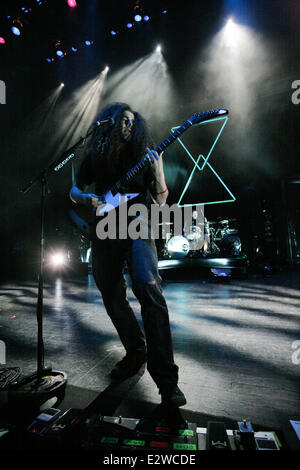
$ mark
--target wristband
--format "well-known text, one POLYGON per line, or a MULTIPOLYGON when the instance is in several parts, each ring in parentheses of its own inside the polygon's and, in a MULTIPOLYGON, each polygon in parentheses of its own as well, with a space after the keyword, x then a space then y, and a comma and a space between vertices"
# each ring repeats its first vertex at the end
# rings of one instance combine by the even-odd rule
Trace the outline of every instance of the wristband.
POLYGON ((164 191, 157 193, 157 195, 165 193, 168 189, 166 186, 166 189, 164 191))

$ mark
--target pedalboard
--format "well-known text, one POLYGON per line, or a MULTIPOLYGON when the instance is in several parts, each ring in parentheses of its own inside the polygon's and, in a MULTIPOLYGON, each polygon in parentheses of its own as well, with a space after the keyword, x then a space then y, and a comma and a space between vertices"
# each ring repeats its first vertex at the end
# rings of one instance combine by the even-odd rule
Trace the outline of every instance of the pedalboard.
POLYGON ((248 420, 238 421, 238 430, 226 430, 225 422, 217 421, 209 421, 206 428, 198 428, 197 424, 175 419, 172 423, 167 418, 144 418, 140 419, 97 415, 90 418, 86 417, 83 410, 75 408, 71 408, 64 412, 54 408, 49 408, 40 413, 27 428, 27 434, 36 445, 50 449, 68 447, 89 450, 99 450, 112 453, 119 450, 140 451, 151 451, 159 453, 179 451, 194 452, 201 450, 218 451, 223 450, 280 450, 281 445, 275 432, 254 432, 252 425, 248 420))
POLYGON ((196 423, 185 423, 177 429, 171 429, 169 425, 164 421, 124 418, 123 417, 115 418, 103 416, 99 416, 87 423, 87 433, 81 447, 85 449, 103 449, 113 451, 113 449, 119 449, 165 451, 183 450, 188 451, 194 451, 198 450, 197 441, 196 423))

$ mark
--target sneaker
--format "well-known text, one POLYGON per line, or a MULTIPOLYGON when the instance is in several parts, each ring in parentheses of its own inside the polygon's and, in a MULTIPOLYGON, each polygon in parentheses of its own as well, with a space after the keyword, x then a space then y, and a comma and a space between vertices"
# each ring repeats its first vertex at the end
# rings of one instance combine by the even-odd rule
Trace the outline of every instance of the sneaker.
POLYGON ((130 355, 130 356, 126 355, 122 360, 118 362, 112 370, 110 374, 111 378, 116 379, 125 379, 130 377, 138 373, 138 372, 142 366, 146 361, 146 356, 139 356, 141 355, 134 356, 130 355))
POLYGON ((184 406, 187 402, 185 396, 182 391, 181 391, 177 385, 169 384, 171 385, 165 385, 161 387, 159 392, 161 395, 162 404, 168 406, 179 407, 184 406))

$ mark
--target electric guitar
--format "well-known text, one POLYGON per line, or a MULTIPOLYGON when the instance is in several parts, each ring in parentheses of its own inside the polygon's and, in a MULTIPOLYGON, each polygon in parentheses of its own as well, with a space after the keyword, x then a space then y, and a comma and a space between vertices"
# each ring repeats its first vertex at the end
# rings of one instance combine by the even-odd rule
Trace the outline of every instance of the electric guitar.
MULTIPOLYGON (((104 204, 96 209, 96 216, 101 216, 107 213, 134 198, 140 195, 137 193, 131 193, 123 194, 119 192, 120 188, 126 183, 127 183, 137 175, 151 161, 150 157, 146 155, 118 181, 106 192, 99 198, 104 204)), ((199 113, 195 113, 179 127, 176 131, 171 133, 161 144, 157 146, 154 150, 159 154, 163 151, 191 126, 217 117, 227 115, 229 110, 223 109, 217 109, 199 113)), ((77 227, 84 232, 87 225, 85 221, 78 216, 75 215, 74 211, 70 211, 69 215, 77 227)))

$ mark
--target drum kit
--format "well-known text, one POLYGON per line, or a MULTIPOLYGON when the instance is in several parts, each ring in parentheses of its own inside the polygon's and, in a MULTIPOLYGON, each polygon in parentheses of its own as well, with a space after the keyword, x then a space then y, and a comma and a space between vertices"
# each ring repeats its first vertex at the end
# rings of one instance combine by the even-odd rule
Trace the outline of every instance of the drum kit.
POLYGON ((172 227, 173 222, 167 222, 158 224, 168 226, 162 246, 160 250, 160 255, 164 258, 173 258, 178 259, 188 257, 228 256, 236 256, 241 255, 241 242, 239 237, 237 228, 230 227, 230 224, 236 222, 236 219, 227 219, 215 221, 208 221, 206 218, 203 223, 199 223, 191 226, 184 230, 184 235, 174 235, 172 227))

